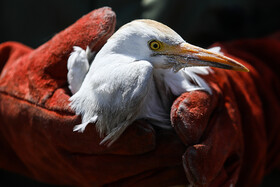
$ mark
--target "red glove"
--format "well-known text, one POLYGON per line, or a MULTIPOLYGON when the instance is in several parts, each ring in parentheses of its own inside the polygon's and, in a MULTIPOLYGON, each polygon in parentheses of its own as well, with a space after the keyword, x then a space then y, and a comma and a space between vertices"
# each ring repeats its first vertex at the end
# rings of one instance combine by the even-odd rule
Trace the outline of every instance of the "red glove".
MULTIPOLYGON (((5 169, 23 174, 41 181, 61 185, 91 186, 110 185, 166 186, 187 183, 182 164, 181 157, 184 153, 183 162, 185 171, 190 182, 194 184, 220 184, 235 183, 239 177, 239 184, 255 184, 259 182, 265 171, 279 164, 279 143, 277 122, 273 121, 279 112, 279 102, 268 81, 274 80, 277 86, 279 78, 275 78, 275 73, 256 59, 260 57, 265 59, 279 53, 279 42, 273 45, 274 54, 261 55, 250 61, 250 55, 241 47, 245 44, 228 44, 228 48, 233 48, 233 52, 240 49, 237 53, 242 54, 245 60, 253 64, 257 71, 250 67, 251 73, 247 74, 215 69, 216 73, 207 77, 214 93, 210 96, 200 91, 184 94, 175 101, 172 110, 172 120, 175 128, 186 146, 184 146, 174 132, 165 130, 155 131, 147 122, 139 121, 130 126, 122 136, 110 147, 99 146, 100 140, 94 126, 89 126, 83 134, 72 132, 73 126, 80 123, 80 118, 71 111, 68 106, 69 92, 66 79, 66 61, 74 45, 84 48, 88 45, 94 50, 98 50, 103 44, 113 31, 115 20, 114 14, 107 8, 95 11, 82 18, 72 26, 57 35, 51 40, 37 49, 33 50, 16 43, 5 43, 0 46, 0 65, 2 70, 0 80, 0 145, 2 149, 0 157, 0 167, 5 169), (264 105, 269 100, 273 105, 264 105), (270 73, 265 75, 259 73, 265 72, 270 73)), ((279 86, 275 90, 279 92, 279 86)))
POLYGON ((1 67, 0 88, 0 145, 1 149, 0 160, 0 167, 4 169, 19 173, 35 179, 41 181, 58 185, 81 186, 122 185, 145 186, 149 185, 156 186, 183 184, 187 183, 181 162, 181 157, 185 148, 175 132, 164 130, 156 132, 151 125, 143 121, 139 121, 130 126, 122 136, 110 148, 98 145, 101 140, 93 125, 87 127, 84 133, 73 132, 73 126, 81 123, 80 119, 68 106, 69 92, 67 82, 67 60, 74 45, 84 48, 89 45, 92 50, 98 50, 112 33, 115 25, 115 14, 108 8, 103 8, 92 12, 80 19, 75 24, 58 34, 48 42, 34 50, 20 44, 12 42, 0 44, 0 63, 1 67))
POLYGON ((214 69, 214 72, 205 77, 213 90, 212 96, 202 91, 197 91, 183 94, 175 101, 172 107, 171 116, 172 123, 178 134, 184 143, 188 147, 183 157, 183 163, 187 178, 191 184, 201 186, 230 186, 230 184, 236 184, 239 186, 258 186, 262 179, 262 177, 272 169, 280 166, 280 139, 278 134, 280 131, 279 121, 280 117, 280 101, 279 97, 280 91, 279 72, 280 58, 280 37, 269 38, 256 40, 245 40, 222 44, 218 44, 226 55, 237 60, 249 68, 250 73, 243 73, 218 69, 214 69))

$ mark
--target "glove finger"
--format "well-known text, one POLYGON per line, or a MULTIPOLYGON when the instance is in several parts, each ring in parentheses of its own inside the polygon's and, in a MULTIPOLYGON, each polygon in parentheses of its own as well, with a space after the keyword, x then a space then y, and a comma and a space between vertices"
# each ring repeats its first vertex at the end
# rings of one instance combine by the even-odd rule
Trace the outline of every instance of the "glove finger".
MULTIPOLYGON (((225 186, 223 187, 235 186, 239 176, 240 170, 240 164, 242 164, 238 161, 236 162, 226 161, 230 164, 228 166, 227 163, 226 163, 219 173, 214 179, 209 186, 211 187, 222 186, 220 187, 225 186)), ((228 160, 230 160, 229 158, 228 160)))
POLYGON ((182 94, 179 98, 177 98, 172 106, 171 113, 171 121, 174 128, 186 146, 187 145, 192 145, 198 142, 207 126, 210 117, 217 104, 218 99, 217 94, 213 93, 211 95, 203 91, 193 91, 182 94))
POLYGON ((84 49, 89 46, 92 51, 97 51, 105 44, 107 40, 112 34, 114 32, 116 19, 114 12, 110 8, 106 7, 107 8, 101 8, 93 11, 84 16, 72 25, 67 28, 56 35, 49 41, 38 48, 33 52, 32 58, 39 64, 38 68, 44 68, 44 72, 57 79, 62 77, 66 80, 67 69, 66 62, 70 54, 73 50, 73 46, 78 46, 84 49), (44 61, 38 63, 38 59, 42 59, 44 61))
POLYGON ((93 50, 96 50, 102 46, 111 35, 113 33, 115 25, 115 15, 110 8, 101 8, 90 13, 84 16, 71 26, 53 37, 52 39, 23 57, 6 65, 3 70, 10 73, 1 75, 0 89, 6 93, 11 94, 15 96, 44 107, 45 102, 51 97, 56 89, 67 86, 67 60, 72 50, 74 45, 84 48, 89 44, 93 50))
POLYGON ((237 178, 235 173, 239 173, 241 162, 241 155, 243 147, 241 130, 240 129, 240 123, 237 109, 229 103, 226 103, 222 108, 217 110, 214 115, 211 119, 208 125, 206 130, 201 139, 202 143, 188 147, 188 148, 183 157, 184 165, 187 177, 191 184, 204 185, 208 185, 214 180, 224 167, 227 172, 228 177, 227 181, 231 180, 232 183, 236 183, 237 178))
POLYGON ((104 137, 100 137, 99 133, 97 132, 94 124, 89 124, 86 129, 83 133, 73 132, 73 127, 76 121, 73 121, 71 125, 66 125, 61 128, 64 128, 64 134, 60 134, 56 135, 57 131, 50 132, 54 138, 54 141, 59 140, 58 145, 60 148, 70 153, 87 154, 105 154, 128 155, 133 155, 142 154, 150 151, 154 149, 156 143, 155 138, 155 134, 154 130, 152 126, 142 121, 137 121, 130 125, 117 141, 108 147, 108 146, 100 143, 104 137))

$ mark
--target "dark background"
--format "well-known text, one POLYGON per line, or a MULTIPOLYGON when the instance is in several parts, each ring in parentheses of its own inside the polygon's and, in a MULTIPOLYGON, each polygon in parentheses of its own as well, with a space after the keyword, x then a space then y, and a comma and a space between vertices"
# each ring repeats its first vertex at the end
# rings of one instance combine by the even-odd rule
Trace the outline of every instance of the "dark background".
MULTIPOLYGON (((266 36, 280 30, 280 0, 187 0, 103 0, 40 0, 5 0, 7 1, 0 0, 0 43, 7 41, 17 41, 29 46, 35 48, 47 41, 59 32, 73 23, 83 15, 94 9, 104 6, 111 6, 117 15, 117 28, 126 23, 134 19, 143 18, 155 19, 168 25, 181 35, 185 40, 191 43, 202 47, 206 47, 217 41, 225 41, 243 38, 253 38, 266 36)), ((0 170, 0 187, 29 186, 50 187, 50 185, 40 183, 6 171, 0 170)), ((265 178, 262 186, 280 186, 280 171, 275 171, 265 178)))
POLYGON ((104 6, 111 6, 117 15, 117 28, 126 23, 134 19, 143 18, 148 18, 157 20, 166 24, 172 28, 177 32, 187 41, 202 47, 206 47, 217 41, 231 40, 241 38, 249 38, 262 37, 272 33, 280 29, 280 0, 96 0, 40 0, 5 0, 7 1, 0 0, 0 21, 1 25, 0 34, 0 42, 13 40, 18 41, 35 48, 48 40, 58 32, 70 25, 82 16, 94 9, 104 6))

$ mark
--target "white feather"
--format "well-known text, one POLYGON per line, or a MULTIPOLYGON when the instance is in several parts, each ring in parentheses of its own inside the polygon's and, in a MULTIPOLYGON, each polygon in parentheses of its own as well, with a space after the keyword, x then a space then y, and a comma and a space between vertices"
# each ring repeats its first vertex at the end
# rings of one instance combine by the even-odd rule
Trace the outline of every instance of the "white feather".
POLYGON ((73 47, 75 52, 72 52, 68 60, 67 64, 68 72, 67 76, 69 85, 69 88, 73 94, 77 92, 80 88, 84 79, 85 76, 89 68, 89 63, 86 54, 85 50, 82 49, 82 48, 75 46, 73 47))
POLYGON ((74 46, 73 48, 74 50, 68 59, 67 66, 68 72, 67 77, 69 85, 69 89, 71 90, 72 94, 74 94, 79 90, 88 71, 89 67, 89 62, 94 58, 95 52, 91 52, 89 47, 87 47, 86 51, 81 48, 77 46, 74 46))
POLYGON ((209 51, 223 55, 225 54, 221 51, 221 47, 219 46, 214 46, 216 47, 209 48, 208 51, 209 51))
POLYGON ((84 131, 86 127, 89 123, 95 123, 97 120, 98 116, 96 115, 94 116, 90 119, 90 120, 79 125, 74 126, 73 131, 81 132, 85 132, 84 131))

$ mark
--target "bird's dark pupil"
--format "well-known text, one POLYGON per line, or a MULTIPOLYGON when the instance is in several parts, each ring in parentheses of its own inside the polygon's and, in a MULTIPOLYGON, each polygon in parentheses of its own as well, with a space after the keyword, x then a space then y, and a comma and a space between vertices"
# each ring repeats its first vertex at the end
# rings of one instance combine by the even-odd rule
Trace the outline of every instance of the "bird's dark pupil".
POLYGON ((154 49, 158 48, 158 44, 154 43, 153 46, 153 48, 156 48, 154 49))

